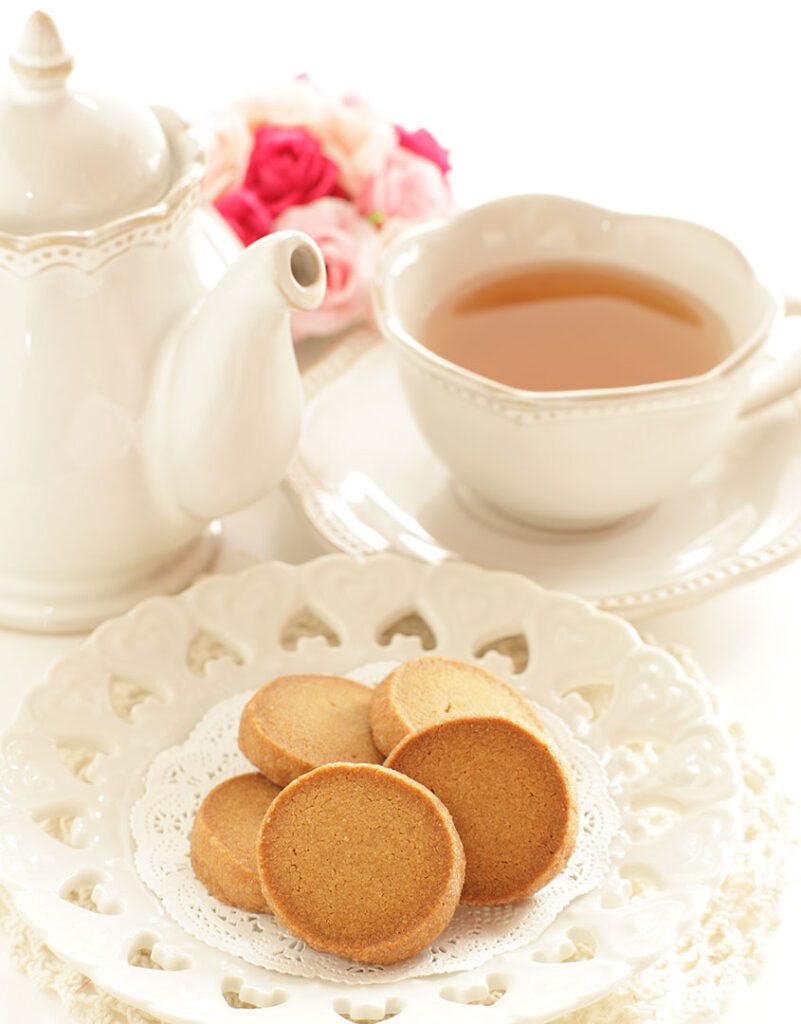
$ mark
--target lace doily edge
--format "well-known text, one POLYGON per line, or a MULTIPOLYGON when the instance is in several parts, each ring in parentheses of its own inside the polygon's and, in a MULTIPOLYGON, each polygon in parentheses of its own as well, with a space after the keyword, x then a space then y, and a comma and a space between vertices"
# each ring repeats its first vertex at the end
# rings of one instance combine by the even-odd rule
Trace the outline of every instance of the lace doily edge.
MULTIPOLYGON (((451 960, 418 962, 425 952, 405 965, 378 969, 358 979, 363 984, 400 984, 418 977, 428 977, 475 969, 499 954, 521 947, 541 935, 568 904, 590 891, 604 878, 611 863, 610 844, 620 825, 620 812, 609 790, 605 769, 598 755, 559 716, 540 703, 533 703, 562 752, 587 781, 587 790, 596 790, 593 805, 598 828, 597 845, 590 848, 592 840, 585 833, 577 847, 595 868, 591 871, 583 870, 567 896, 561 891, 567 883, 556 880, 549 885, 545 904, 532 914, 536 924, 526 916, 518 921, 508 934, 495 935, 488 944, 478 947, 471 935, 461 941, 460 950, 451 960)), ((244 949, 233 931, 213 939, 202 925, 179 911, 181 901, 176 893, 163 885, 160 870, 156 870, 151 861, 163 838, 147 835, 145 824, 153 805, 169 795, 164 788, 165 779, 196 746, 211 747, 216 731, 233 716, 239 718, 240 706, 256 691, 248 691, 225 698, 208 710, 196 724, 184 741, 159 753, 147 770, 145 791, 131 808, 130 823, 135 850, 134 859, 139 878, 160 901, 168 915, 188 934, 222 952, 288 976, 338 982, 355 980, 346 971, 337 971, 338 959, 310 950, 311 964, 298 967, 271 956, 268 963, 255 949, 244 949)), ((183 875, 183 864, 173 863, 167 873, 172 875, 172 881, 183 875)), ((359 672, 368 674, 373 666, 365 666, 359 672)), ((185 792, 193 795, 194 785, 188 785, 185 792)), ((212 779, 209 787, 220 780, 212 779)))

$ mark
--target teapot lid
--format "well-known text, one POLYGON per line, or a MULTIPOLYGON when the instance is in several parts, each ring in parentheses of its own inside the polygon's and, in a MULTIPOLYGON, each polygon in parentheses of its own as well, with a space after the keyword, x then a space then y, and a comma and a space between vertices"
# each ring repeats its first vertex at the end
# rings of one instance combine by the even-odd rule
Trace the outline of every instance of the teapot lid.
POLYGON ((68 81, 74 63, 51 17, 38 10, 29 18, 10 62, 15 81, 9 94, 0 101, 0 232, 23 235, 92 229, 158 203, 170 188, 172 177, 170 146, 159 121, 152 109, 107 96, 70 89, 68 81))

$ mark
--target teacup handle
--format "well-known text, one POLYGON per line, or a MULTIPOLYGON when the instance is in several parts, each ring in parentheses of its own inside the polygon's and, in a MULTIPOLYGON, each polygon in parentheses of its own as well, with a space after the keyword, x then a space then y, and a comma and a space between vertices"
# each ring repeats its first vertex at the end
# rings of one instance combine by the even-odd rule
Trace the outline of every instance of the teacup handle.
MULTIPOLYGON (((758 373, 752 383, 745 403, 740 414, 745 415, 758 411, 778 400, 788 396, 801 387, 801 345, 786 357, 775 360, 772 364, 765 367, 758 373)), ((785 316, 801 316, 801 297, 788 297, 785 301, 785 316)))

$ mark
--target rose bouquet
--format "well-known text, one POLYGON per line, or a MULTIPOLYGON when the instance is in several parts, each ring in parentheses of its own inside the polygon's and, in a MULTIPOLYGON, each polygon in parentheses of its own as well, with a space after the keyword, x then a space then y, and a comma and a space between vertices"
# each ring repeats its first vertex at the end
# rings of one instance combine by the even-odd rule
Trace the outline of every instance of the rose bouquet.
POLYGON ((424 129, 409 131, 383 118, 358 97, 330 98, 303 76, 284 86, 215 113, 199 126, 208 144, 208 168, 204 185, 208 197, 246 245, 273 231, 298 228, 313 237, 321 249, 327 269, 327 292, 320 309, 293 314, 294 339, 334 333, 370 315, 369 288, 376 256, 382 244, 406 224, 449 213, 453 205, 448 176, 450 168, 447 151, 424 129))

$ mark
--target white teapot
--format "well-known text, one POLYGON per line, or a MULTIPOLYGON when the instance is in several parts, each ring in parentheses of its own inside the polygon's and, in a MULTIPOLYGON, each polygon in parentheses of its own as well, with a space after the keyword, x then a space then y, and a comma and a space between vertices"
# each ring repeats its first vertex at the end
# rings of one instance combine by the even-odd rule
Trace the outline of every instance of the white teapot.
POLYGON ((199 144, 176 114, 68 88, 72 62, 51 19, 39 11, 30 18, 12 60, 13 90, 0 107, 0 623, 42 630, 85 629, 148 594, 179 590, 207 565, 214 550, 208 523, 255 501, 279 481, 295 449, 301 422, 301 388, 290 335, 290 309, 312 309, 322 301, 326 272, 319 250, 306 235, 276 232, 244 250, 216 212, 202 204, 203 155, 199 144))

